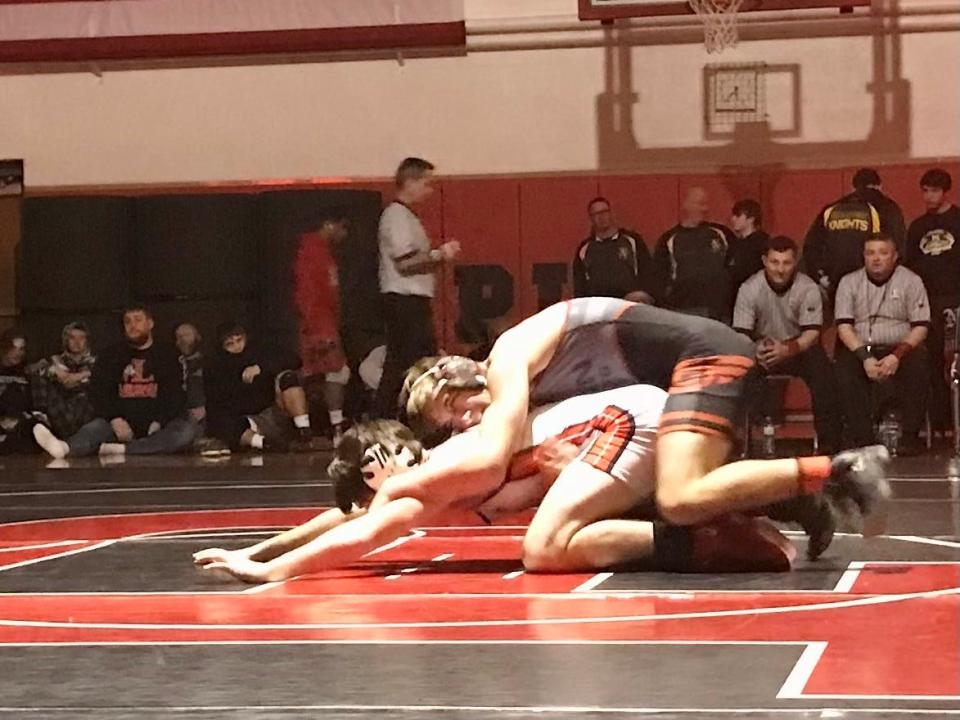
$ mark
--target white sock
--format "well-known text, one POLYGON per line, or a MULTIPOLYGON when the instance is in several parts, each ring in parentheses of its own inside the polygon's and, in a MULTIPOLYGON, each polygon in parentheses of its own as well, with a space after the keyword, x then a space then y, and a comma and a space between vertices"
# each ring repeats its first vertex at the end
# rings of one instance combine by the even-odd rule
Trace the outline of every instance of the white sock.
POLYGON ((293 417, 294 425, 298 428, 310 428, 310 419, 308 414, 304 414, 302 415, 298 415, 293 417))
POLYGON ((38 424, 33 427, 33 434, 36 441, 49 455, 56 459, 63 459, 69 454, 69 446, 66 442, 59 439, 44 425, 38 424))
POLYGON ((341 410, 330 410, 328 414, 331 424, 335 427, 340 425, 344 422, 343 411, 341 410))
POLYGON ((99 450, 99 455, 103 456, 110 455, 124 455, 126 450, 124 443, 101 443, 99 450))
POLYGON ((255 433, 251 439, 250 442, 251 447, 257 449, 263 449, 265 437, 259 433, 255 433))

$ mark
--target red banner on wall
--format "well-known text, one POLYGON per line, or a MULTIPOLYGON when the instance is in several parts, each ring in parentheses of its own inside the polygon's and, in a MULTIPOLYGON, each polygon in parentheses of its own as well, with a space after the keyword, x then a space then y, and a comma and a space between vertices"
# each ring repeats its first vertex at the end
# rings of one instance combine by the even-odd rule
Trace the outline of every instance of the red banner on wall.
POLYGON ((420 47, 459 46, 465 43, 464 0, 229 0, 0 0, 0 62, 84 61, 89 60, 170 58, 420 47))

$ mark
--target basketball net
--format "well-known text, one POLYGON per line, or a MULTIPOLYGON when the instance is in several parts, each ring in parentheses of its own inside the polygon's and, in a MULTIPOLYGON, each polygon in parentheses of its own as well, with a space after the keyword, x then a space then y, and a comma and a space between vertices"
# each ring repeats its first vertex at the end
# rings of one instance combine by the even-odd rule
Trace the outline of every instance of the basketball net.
POLYGON ((718 53, 727 48, 736 47, 738 40, 737 14, 744 0, 688 0, 691 7, 704 24, 705 47, 709 53, 718 53))

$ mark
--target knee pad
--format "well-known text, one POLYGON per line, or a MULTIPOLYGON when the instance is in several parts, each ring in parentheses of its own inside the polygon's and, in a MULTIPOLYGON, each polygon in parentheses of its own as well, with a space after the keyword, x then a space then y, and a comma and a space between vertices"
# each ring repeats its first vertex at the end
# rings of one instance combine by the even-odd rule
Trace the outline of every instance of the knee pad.
POLYGON ((301 384, 299 376, 296 371, 286 370, 277 375, 277 386, 281 392, 296 387, 301 387, 301 384))
POLYGON ((336 384, 345 385, 349 382, 351 375, 349 368, 345 363, 338 371, 325 373, 324 377, 326 382, 336 384))

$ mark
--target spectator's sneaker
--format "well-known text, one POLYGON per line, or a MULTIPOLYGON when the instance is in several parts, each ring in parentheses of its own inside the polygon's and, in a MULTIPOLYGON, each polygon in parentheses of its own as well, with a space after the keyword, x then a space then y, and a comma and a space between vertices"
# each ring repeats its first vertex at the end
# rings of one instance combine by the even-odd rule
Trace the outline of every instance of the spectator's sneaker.
POLYGON ((874 445, 840 453, 832 458, 832 474, 825 487, 827 494, 836 496, 840 501, 837 506, 850 511, 850 501, 856 508, 862 521, 861 533, 867 536, 879 534, 885 529, 887 503, 892 493, 886 477, 886 469, 890 461, 890 454, 883 445, 874 445))
POLYGON ((806 555, 809 560, 816 560, 831 545, 836 529, 836 510, 830 500, 822 494, 804 495, 763 508, 764 513, 771 519, 782 522, 790 522, 799 524, 808 536, 808 542, 806 555))
POLYGON ((56 437, 50 429, 41 424, 36 424, 33 428, 33 435, 35 440, 40 447, 55 459, 63 459, 69 454, 69 445, 64 441, 56 437))
POLYGON ((231 451, 228 445, 219 439, 210 437, 204 437, 195 442, 195 448, 201 456, 209 458, 223 457, 231 455, 231 451))

